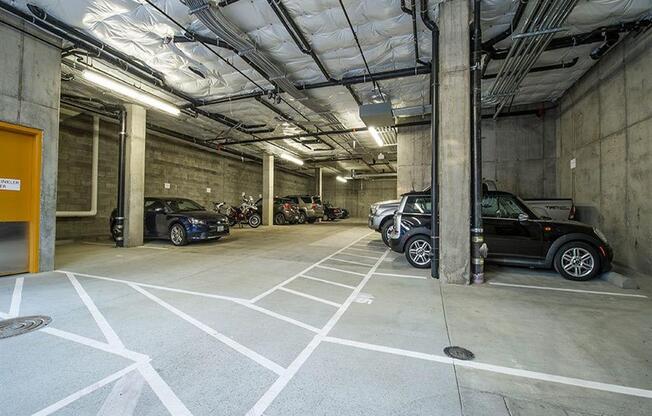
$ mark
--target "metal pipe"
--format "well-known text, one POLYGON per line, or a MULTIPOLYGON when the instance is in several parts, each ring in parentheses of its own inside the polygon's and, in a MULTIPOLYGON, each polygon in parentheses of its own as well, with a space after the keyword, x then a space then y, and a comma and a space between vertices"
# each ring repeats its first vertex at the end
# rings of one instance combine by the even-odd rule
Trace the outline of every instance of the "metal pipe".
POLYGON ((471 155, 471 195, 472 199, 470 236, 471 242, 471 279, 473 283, 484 283, 484 258, 483 254, 484 236, 482 213, 482 150, 481 146, 482 138, 482 105, 481 101, 482 59, 482 40, 480 15, 481 11, 481 0, 474 0, 473 19, 473 61, 472 72, 473 86, 472 105, 473 109, 472 120, 473 121, 471 155))
POLYGON ((118 157, 118 184, 117 207, 117 212, 115 226, 115 237, 116 247, 124 247, 124 230, 125 208, 125 187, 126 147, 127 125, 127 114, 125 110, 120 110, 120 124, 118 157))
POLYGON ((428 0, 421 0, 421 17, 425 25, 431 30, 432 40, 431 81, 431 97, 433 110, 430 123, 431 127, 431 187, 430 191, 431 201, 431 277, 439 279, 439 170, 438 158, 439 142, 439 28, 436 22, 431 19, 428 13, 428 0))
POLYGON ((92 217, 97 215, 98 191, 98 176, 99 154, 100 116, 93 115, 92 155, 91 180, 91 206, 89 211, 56 211, 56 217, 92 217))

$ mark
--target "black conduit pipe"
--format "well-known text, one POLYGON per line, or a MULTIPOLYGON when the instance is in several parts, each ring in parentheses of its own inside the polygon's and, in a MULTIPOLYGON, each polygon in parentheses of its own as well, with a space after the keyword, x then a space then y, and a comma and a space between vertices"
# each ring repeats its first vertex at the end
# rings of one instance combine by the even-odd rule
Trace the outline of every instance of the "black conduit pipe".
POLYGON ((125 110, 121 110, 119 115, 120 119, 120 124, 118 158, 118 184, 117 207, 117 214, 115 220, 115 239, 116 247, 124 247, 125 200, 125 168, 127 125, 127 116, 125 110))
POLYGON ((439 191, 438 158, 439 134, 438 130, 439 118, 439 29, 437 24, 430 17, 428 13, 428 0, 421 0, 421 18, 427 28, 431 30, 432 36, 431 84, 431 101, 432 105, 431 128, 431 155, 432 159, 431 176, 431 267, 431 277, 439 279, 439 199, 438 195, 439 191))
POLYGON ((484 283, 484 256, 486 249, 484 242, 484 236, 481 207, 482 203, 482 168, 481 129, 482 119, 481 108, 482 52, 480 12, 481 0, 474 0, 473 17, 473 59, 472 73, 473 85, 472 106, 473 110, 472 119, 471 171, 471 225, 470 229, 471 249, 471 283, 484 283))

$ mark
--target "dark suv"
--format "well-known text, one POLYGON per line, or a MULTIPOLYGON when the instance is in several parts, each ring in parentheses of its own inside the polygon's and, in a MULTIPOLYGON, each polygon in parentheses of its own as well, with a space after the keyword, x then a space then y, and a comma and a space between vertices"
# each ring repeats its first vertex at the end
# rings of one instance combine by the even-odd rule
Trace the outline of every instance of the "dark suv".
MULTIPOLYGON (((538 218, 520 199, 510 193, 497 191, 489 191, 484 193, 482 205, 484 236, 488 249, 487 262, 509 265, 545 268, 553 268, 566 279, 580 281, 588 280, 610 269, 613 253, 604 236, 599 230, 589 225, 572 221, 562 221, 538 218)), ((390 234, 390 246, 393 251, 405 254, 407 259, 415 268, 430 268, 431 197, 429 192, 412 192, 403 195, 393 222, 401 227, 394 227, 390 234)))

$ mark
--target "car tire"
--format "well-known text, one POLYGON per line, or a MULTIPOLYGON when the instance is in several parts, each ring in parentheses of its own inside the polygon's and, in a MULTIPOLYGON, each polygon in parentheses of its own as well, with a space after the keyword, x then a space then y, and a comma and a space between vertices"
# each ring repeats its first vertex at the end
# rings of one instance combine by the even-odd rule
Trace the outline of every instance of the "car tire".
POLYGON ((248 222, 251 228, 255 228, 259 227, 262 221, 262 220, 261 216, 257 214, 254 214, 249 217, 248 222))
POLYGON ((595 277, 599 272, 601 267, 599 254, 595 248, 590 244, 580 241, 573 241, 563 245, 557 252, 554 259, 554 268, 561 276, 568 280, 577 281, 588 281, 595 277))
POLYGON ((298 221, 299 224, 304 224, 306 221, 306 214, 304 212, 300 212, 299 214, 298 221))
POLYGON ((281 213, 277 213, 274 218, 274 223, 277 225, 283 225, 286 223, 285 216, 281 213))
POLYGON ((233 218, 229 217, 228 222, 230 227, 234 227, 237 223, 237 221, 233 218))
POLYGON ((306 222, 310 223, 308 224, 313 224, 315 223, 317 219, 315 218, 308 218, 310 219, 306 219, 306 222))
POLYGON ((381 236, 384 243, 388 248, 389 246, 389 242, 390 238, 389 237, 389 230, 392 225, 393 225, 393 221, 389 220, 385 222, 381 226, 380 230, 381 236))
POLYGON ((188 244, 186 228, 182 224, 178 223, 174 223, 170 228, 169 238, 173 245, 178 246, 183 246, 188 244))
POLYGON ((422 235, 411 237, 405 246, 405 254, 406 258, 411 265, 416 268, 425 269, 431 267, 431 259, 430 255, 431 247, 431 243, 430 238, 422 235))

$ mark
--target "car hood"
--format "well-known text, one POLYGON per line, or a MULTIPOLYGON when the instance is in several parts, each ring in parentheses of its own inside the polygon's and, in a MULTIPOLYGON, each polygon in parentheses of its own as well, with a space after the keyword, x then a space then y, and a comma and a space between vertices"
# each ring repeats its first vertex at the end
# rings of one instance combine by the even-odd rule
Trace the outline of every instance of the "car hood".
POLYGON ((174 213, 170 215, 176 216, 180 216, 191 217, 202 220, 225 220, 228 218, 223 214, 207 211, 183 211, 185 212, 174 213))
POLYGON ((540 222, 554 226, 563 227, 569 229, 575 229, 580 230, 587 231, 591 232, 594 228, 592 225, 577 221, 569 220, 557 220, 553 219, 549 220, 543 218, 540 222))
POLYGON ((375 206, 380 207, 395 205, 399 205, 400 201, 401 200, 385 200, 387 201, 382 201, 376 202, 371 205, 375 206))

